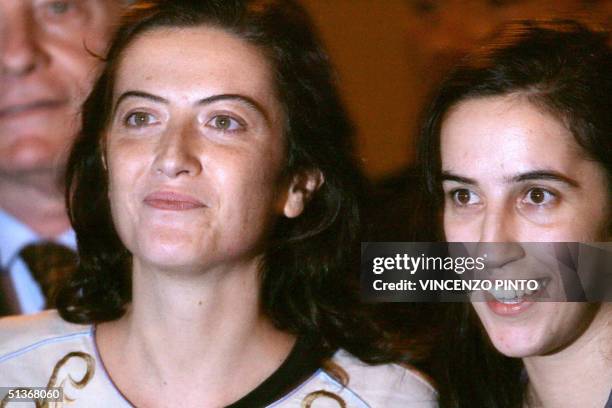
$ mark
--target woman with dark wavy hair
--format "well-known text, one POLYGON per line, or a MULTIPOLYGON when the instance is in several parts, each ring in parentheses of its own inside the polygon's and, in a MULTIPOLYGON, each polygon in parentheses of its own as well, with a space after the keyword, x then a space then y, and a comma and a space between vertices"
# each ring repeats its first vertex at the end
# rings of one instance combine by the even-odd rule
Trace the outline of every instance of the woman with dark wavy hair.
MULTIPOLYGON (((550 294, 561 281, 548 274, 548 266, 530 255, 529 242, 604 242, 612 239, 612 117, 610 113, 612 89, 612 62, 608 32, 591 30, 574 21, 526 22, 510 24, 486 45, 467 58, 443 83, 430 108, 422 133, 420 156, 430 193, 440 206, 444 236, 448 242, 483 242, 495 251, 487 253, 487 280, 511 279, 535 273, 550 294)), ((479 302, 472 293, 472 303, 450 305, 442 346, 436 351, 441 407, 527 408, 612 407, 612 304, 607 302, 537 302, 541 288, 536 291, 487 291, 479 302)))
POLYGON ((362 177, 351 155, 352 129, 338 97, 328 61, 303 9, 291 0, 138 1, 125 16, 108 53, 106 66, 83 109, 83 132, 72 150, 67 171, 67 204, 78 241, 80 266, 58 296, 59 315, 53 311, 29 318, 7 319, 0 324, 0 385, 12 387, 60 386, 76 406, 244 406, 331 406, 426 407, 435 405, 433 389, 411 372, 394 364, 371 366, 359 362, 383 363, 391 357, 384 339, 361 313, 346 283, 351 254, 358 238, 359 218, 357 203, 362 177))

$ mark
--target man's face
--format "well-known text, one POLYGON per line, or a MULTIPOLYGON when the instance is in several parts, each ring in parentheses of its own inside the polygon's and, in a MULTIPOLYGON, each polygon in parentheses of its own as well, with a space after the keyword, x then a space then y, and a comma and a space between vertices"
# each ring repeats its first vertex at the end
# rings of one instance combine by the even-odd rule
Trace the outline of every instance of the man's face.
POLYGON ((94 79, 99 61, 93 54, 103 55, 111 29, 119 10, 119 0, 0 0, 0 182, 5 181, 19 182, 35 175, 53 174, 63 166, 66 154, 72 140, 78 130, 80 106, 94 79))

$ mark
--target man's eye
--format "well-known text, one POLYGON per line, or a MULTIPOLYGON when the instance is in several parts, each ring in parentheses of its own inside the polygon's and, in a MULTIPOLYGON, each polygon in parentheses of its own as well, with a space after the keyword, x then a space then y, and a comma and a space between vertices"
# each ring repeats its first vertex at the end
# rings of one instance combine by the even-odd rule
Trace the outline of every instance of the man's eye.
POLYGON ((217 115, 207 122, 206 125, 215 129, 223 131, 238 131, 243 129, 244 127, 239 121, 227 115, 217 115))
POLYGON ((41 23, 51 23, 55 24, 60 23, 64 24, 68 22, 72 24, 79 22, 83 23, 83 18, 87 16, 82 4, 74 0, 51 0, 43 3, 38 7, 37 16, 40 19, 41 23))
POLYGON ((70 1, 65 1, 58 0, 54 1, 50 1, 45 4, 45 8, 47 13, 57 16, 65 14, 72 10, 75 6, 74 2, 70 1))
POLYGON ((451 192, 451 197, 454 202, 457 206, 463 207, 471 205, 480 204, 480 197, 475 193, 467 189, 456 189, 451 192))
POLYGON ((125 120, 125 124, 129 127, 142 127, 150 125, 156 123, 156 118, 152 114, 144 112, 134 112, 127 116, 125 120))
POLYGON ((541 206, 549 204, 553 202, 556 198, 555 194, 545 189, 541 188, 530 188, 525 195, 522 201, 527 204, 541 206))

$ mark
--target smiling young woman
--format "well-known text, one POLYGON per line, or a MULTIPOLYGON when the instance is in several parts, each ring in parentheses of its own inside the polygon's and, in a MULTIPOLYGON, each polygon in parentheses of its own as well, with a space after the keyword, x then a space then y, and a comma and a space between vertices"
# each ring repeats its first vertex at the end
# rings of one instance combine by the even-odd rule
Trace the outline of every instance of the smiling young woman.
MULTIPOLYGON (((425 167, 429 190, 440 205, 444 237, 450 242, 475 242, 492 249, 487 260, 489 279, 518 276, 534 271, 540 276, 548 276, 547 266, 534 255, 529 242, 608 242, 612 236, 612 118, 609 113, 609 96, 612 91, 612 64, 608 33, 592 31, 574 21, 559 22, 525 22, 509 25, 485 46, 466 59, 442 85, 431 106, 422 133, 421 160, 425 167)), ((440 403, 443 407, 595 407, 603 407, 611 396, 612 370, 612 307, 611 303, 535 302, 522 292, 510 298, 495 292, 478 301, 473 293, 472 304, 451 306, 442 347, 436 357, 441 360, 440 403)), ((551 283, 547 290, 559 289, 551 283)))

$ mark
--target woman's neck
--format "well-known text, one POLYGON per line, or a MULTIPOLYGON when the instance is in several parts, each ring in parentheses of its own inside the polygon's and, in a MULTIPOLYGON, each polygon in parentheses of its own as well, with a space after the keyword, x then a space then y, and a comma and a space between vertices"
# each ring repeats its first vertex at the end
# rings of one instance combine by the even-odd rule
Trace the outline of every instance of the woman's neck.
POLYGON ((163 406, 165 395, 169 404, 178 393, 194 400, 192 405, 209 406, 227 405, 255 388, 281 365, 295 343, 295 337, 279 330, 261 313, 259 298, 258 262, 254 262, 249 268, 229 271, 211 271, 197 276, 181 277, 141 270, 134 270, 134 297, 129 310, 123 318, 110 324, 102 325, 98 329, 101 354, 115 382, 137 406, 163 406), (158 390, 163 394, 153 397, 152 390, 158 390), (144 390, 148 391, 130 394, 131 390, 144 390))
POLYGON ((604 407, 610 392, 610 385, 612 381, 612 303, 603 303, 586 331, 570 345, 559 351, 545 356, 536 356, 523 359, 529 377, 528 398, 533 406, 548 408, 580 407, 604 407))

